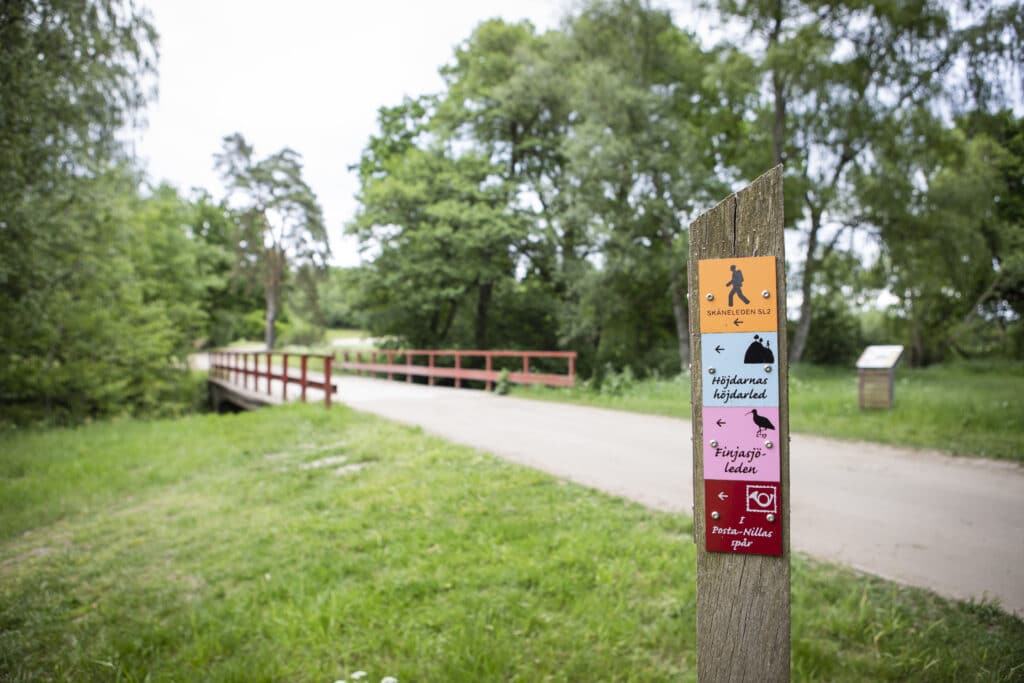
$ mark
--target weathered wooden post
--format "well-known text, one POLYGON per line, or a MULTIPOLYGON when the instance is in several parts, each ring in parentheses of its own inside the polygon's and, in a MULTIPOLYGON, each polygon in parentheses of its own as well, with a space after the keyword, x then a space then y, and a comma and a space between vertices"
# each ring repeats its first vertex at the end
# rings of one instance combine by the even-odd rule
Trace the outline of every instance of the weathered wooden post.
POLYGON ((694 471, 694 539, 697 551, 697 601, 698 677, 700 681, 763 682, 789 681, 790 673, 790 537, 788 384, 782 166, 778 166, 697 219, 690 227, 689 292, 694 471))

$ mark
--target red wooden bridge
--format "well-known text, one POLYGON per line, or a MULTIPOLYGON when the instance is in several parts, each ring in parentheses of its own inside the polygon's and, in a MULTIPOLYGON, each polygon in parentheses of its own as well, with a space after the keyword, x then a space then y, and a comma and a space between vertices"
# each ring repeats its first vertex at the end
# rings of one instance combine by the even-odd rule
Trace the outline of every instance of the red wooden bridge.
POLYGON ((246 410, 289 401, 289 385, 297 385, 298 394, 293 393, 291 398, 297 398, 304 402, 310 397, 323 400, 326 407, 330 408, 332 396, 337 388, 331 381, 333 356, 321 354, 231 351, 215 351, 210 353, 209 382, 213 407, 218 411, 225 402, 246 410))
POLYGON ((489 392, 504 374, 509 383, 527 385, 542 385, 556 387, 572 387, 575 382, 576 352, 560 351, 516 351, 506 350, 492 351, 470 350, 376 350, 372 351, 342 351, 336 367, 348 371, 393 379, 397 376, 410 383, 417 377, 425 377, 429 385, 434 385, 437 379, 452 379, 456 388, 461 388, 464 381, 482 381, 489 392), (554 359, 567 368, 564 374, 548 370, 539 372, 531 370, 531 361, 549 361, 554 359))
POLYGON ((246 410, 293 400, 321 400, 329 408, 338 386, 332 382, 332 373, 337 370, 390 379, 402 378, 408 383, 423 377, 430 386, 439 381, 451 381, 456 388, 462 388, 465 382, 480 382, 488 392, 502 379, 514 384, 571 387, 575 382, 576 352, 550 351, 402 350, 342 351, 338 360, 334 355, 256 351, 223 351, 210 352, 209 382, 213 407, 219 410, 225 403, 246 410))

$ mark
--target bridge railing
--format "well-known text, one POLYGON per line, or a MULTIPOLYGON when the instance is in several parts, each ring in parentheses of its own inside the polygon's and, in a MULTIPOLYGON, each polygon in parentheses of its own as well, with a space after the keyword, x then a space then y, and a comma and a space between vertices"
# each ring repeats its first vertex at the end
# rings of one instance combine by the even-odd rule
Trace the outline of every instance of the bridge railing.
POLYGON ((555 387, 574 387, 577 352, 568 351, 490 351, 468 350, 395 350, 349 351, 338 351, 339 358, 338 369, 375 376, 384 375, 390 380, 402 375, 408 383, 415 377, 425 377, 431 386, 440 378, 453 380, 458 389, 464 381, 481 381, 489 392, 505 370, 509 382, 523 385, 536 384, 555 387), (566 361, 566 373, 531 371, 531 360, 551 360, 566 361), (504 359, 510 359, 517 366, 515 370, 497 368, 495 364, 508 365, 504 359), (464 367, 467 365, 483 365, 483 367, 464 367))
POLYGON ((280 389, 283 400, 288 401, 288 388, 290 384, 299 385, 300 398, 304 403, 307 399, 307 389, 323 390, 325 407, 331 407, 331 397, 336 388, 331 379, 333 360, 332 355, 301 353, 226 351, 212 351, 210 355, 210 376, 249 389, 250 381, 254 392, 264 391, 268 395, 272 395, 275 381, 280 389), (298 365, 298 375, 292 372, 296 360, 298 365), (276 364, 272 361, 275 357, 281 360, 276 364))

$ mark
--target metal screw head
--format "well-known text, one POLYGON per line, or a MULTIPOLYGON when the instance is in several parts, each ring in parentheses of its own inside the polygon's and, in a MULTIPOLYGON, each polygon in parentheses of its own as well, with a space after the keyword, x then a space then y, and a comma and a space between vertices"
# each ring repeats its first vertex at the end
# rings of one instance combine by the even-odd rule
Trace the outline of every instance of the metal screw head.
POLYGON ((707 372, 711 375, 713 375, 717 372, 716 371, 714 367, 710 367, 707 372))
POLYGON ((773 441, 769 440, 768 439, 765 443, 766 448, 770 449, 773 448, 774 444, 773 441))
POLYGON ((709 301, 713 301, 714 299, 714 295, 711 293, 707 293, 706 295, 706 299, 709 301))
POLYGON ((765 365, 764 367, 764 371, 767 373, 771 373, 772 371, 772 366, 770 365, 765 365))
POLYGON ((720 513, 714 510, 711 514, 711 518, 717 521, 720 517, 720 513))
POLYGON ((775 515, 771 513, 769 513, 766 518, 769 523, 774 523, 776 519, 775 515))
POLYGON ((770 291, 768 290, 763 290, 762 293, 763 298, 767 299, 770 298, 770 291))
POLYGON ((712 439, 709 443, 711 447, 716 448, 718 447, 718 444, 717 440, 712 439))

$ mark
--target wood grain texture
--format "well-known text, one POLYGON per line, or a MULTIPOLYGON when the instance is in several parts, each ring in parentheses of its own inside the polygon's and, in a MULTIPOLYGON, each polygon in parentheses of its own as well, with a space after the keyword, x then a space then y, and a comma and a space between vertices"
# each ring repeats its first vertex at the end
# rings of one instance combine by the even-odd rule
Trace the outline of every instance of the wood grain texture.
POLYGON ((790 677, 790 544, 788 379, 782 166, 777 166, 697 219, 690 226, 689 290, 690 294, 691 386, 694 465, 694 539, 697 549, 697 591, 698 679, 707 683, 788 681, 790 677), (702 259, 775 255, 777 276, 780 468, 783 551, 782 557, 706 552, 703 464, 701 326, 699 311, 698 261, 702 259))

